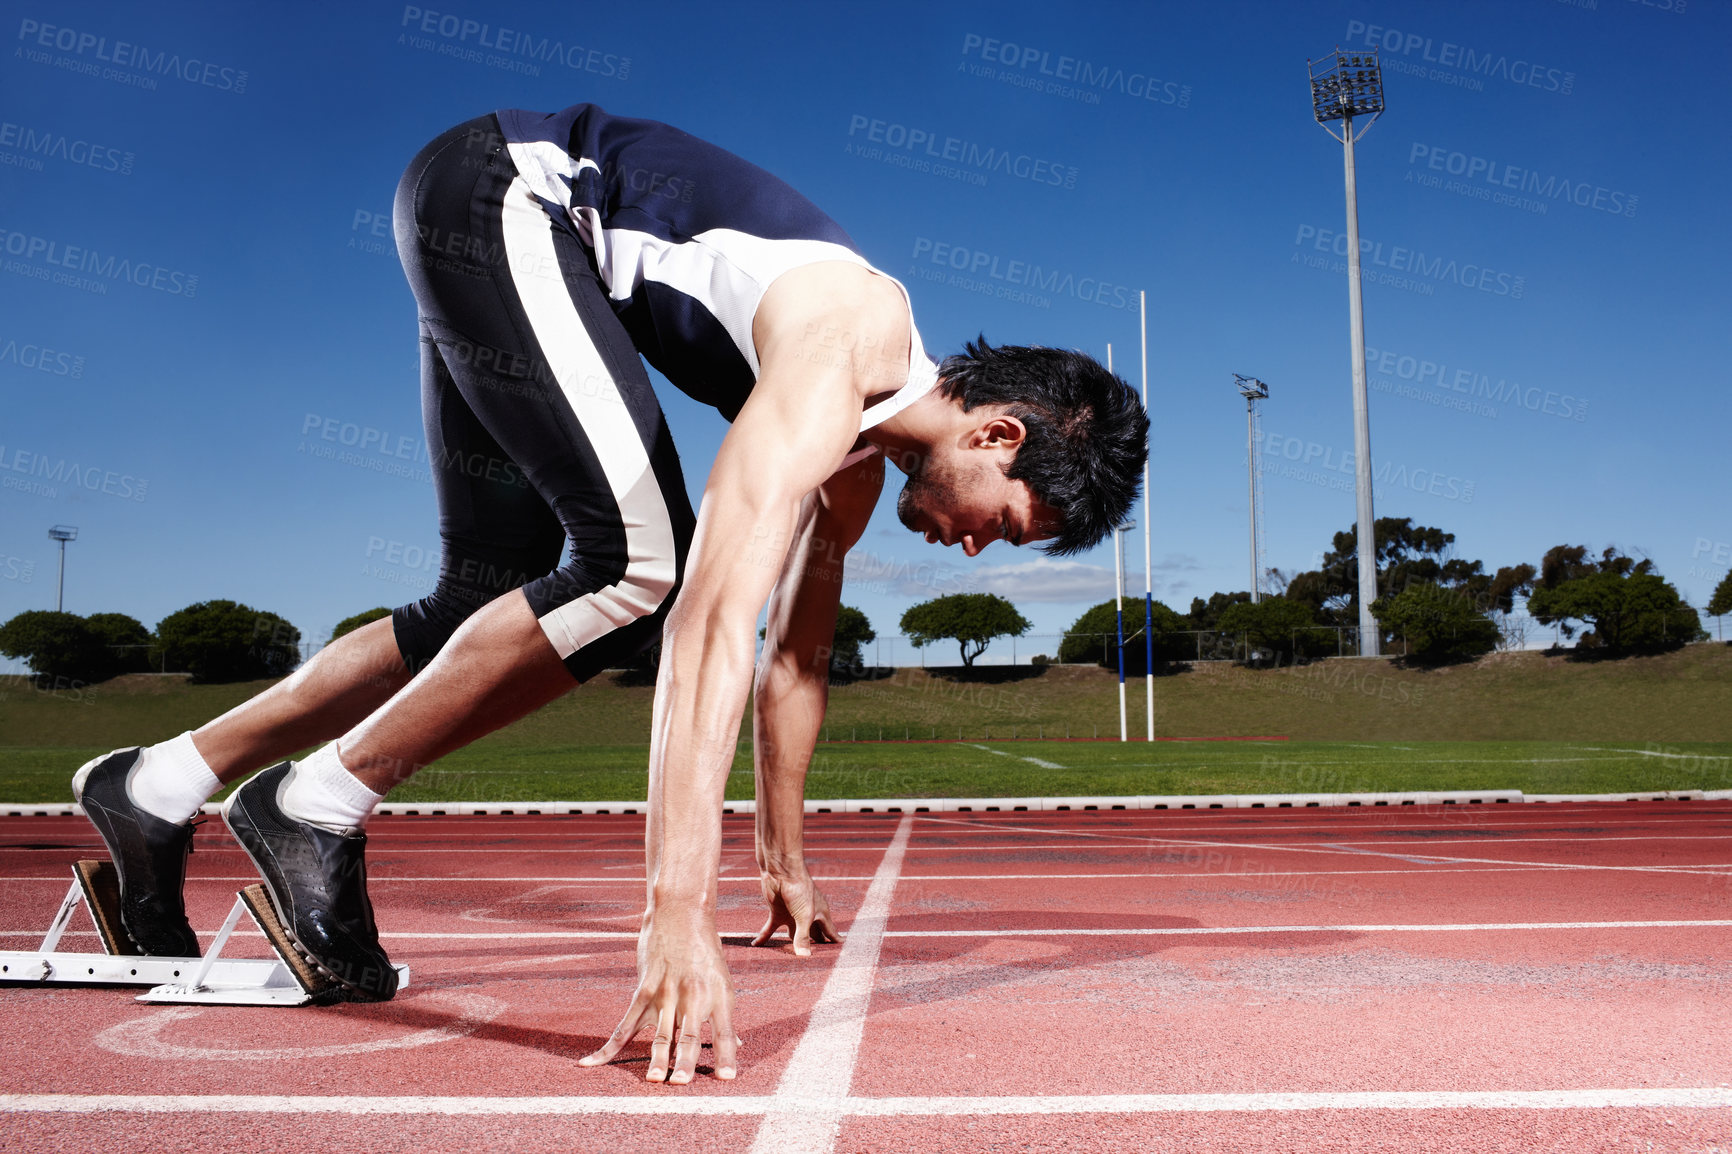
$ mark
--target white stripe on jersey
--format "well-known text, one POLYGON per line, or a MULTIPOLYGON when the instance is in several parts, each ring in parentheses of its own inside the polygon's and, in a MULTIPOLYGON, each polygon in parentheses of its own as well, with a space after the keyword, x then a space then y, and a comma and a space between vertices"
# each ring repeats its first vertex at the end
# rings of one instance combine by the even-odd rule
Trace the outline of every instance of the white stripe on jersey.
POLYGON ((676 546, 670 517, 637 428, 562 279, 544 275, 544 270, 559 266, 545 208, 531 195, 532 183, 518 177, 505 197, 502 228, 512 279, 541 350, 588 439, 616 501, 626 537, 627 566, 618 582, 556 608, 539 620, 542 629, 562 659, 636 619, 654 613, 672 591, 676 578, 676 546))
MULTIPOLYGON (((925 354, 906 287, 843 245, 808 239, 768 239, 732 229, 710 229, 678 244, 639 230, 605 227, 597 208, 573 205, 570 184, 586 168, 602 171, 595 159, 573 157, 563 148, 548 141, 508 142, 511 158, 527 188, 547 203, 560 205, 596 256, 600 278, 613 300, 628 300, 645 281, 663 284, 699 302, 723 327, 756 378, 761 370, 751 328, 762 297, 777 277, 794 268, 825 261, 842 261, 862 267, 895 283, 909 309, 910 356, 907 380, 894 396, 862 413, 861 433, 902 410, 928 392, 936 382, 936 367, 925 354)), ((847 464, 862 458, 865 449, 849 456, 847 464)))

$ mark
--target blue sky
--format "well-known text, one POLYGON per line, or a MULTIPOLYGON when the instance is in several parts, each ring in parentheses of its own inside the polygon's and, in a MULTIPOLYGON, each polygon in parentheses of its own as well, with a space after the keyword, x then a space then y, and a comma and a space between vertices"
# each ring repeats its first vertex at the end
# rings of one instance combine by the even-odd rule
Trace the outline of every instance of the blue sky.
MULTIPOLYGON (((1303 569, 1352 518, 1350 405, 1340 150, 1310 118, 1304 60, 1333 48, 1384 47, 1388 111, 1358 146, 1378 511, 1455 531, 1460 552, 1497 567, 1566 541, 1643 551, 1698 605, 1732 561, 1726 478, 1729 158, 1723 131, 1732 7, 1703 0, 1517 0, 1439 3, 660 5, 485 4, 123 5, 6 3, 0 107, 0 616, 54 605, 53 523, 78 525, 65 591, 68 610, 126 612, 149 624, 195 600, 228 597, 283 614, 316 640, 347 613, 416 598, 432 581, 438 535, 418 423, 414 306, 390 241, 388 212, 401 169, 425 141, 452 124, 501 106, 550 110, 581 101, 682 126, 778 173, 840 221, 874 263, 908 284, 927 349, 942 353, 972 337, 1113 351, 1120 372, 1137 381, 1137 289, 1148 291, 1156 594, 1182 610, 1193 595, 1247 587, 1244 413, 1232 372, 1266 380, 1266 563, 1303 569), (1009 156, 1010 168, 940 163, 909 139, 1009 156)), ((844 594, 888 634, 903 608, 936 592, 986 588, 1009 595, 1045 634, 1112 592, 1109 548, 1061 566, 1001 543, 972 561, 901 530, 887 493, 844 594)), ((726 426, 657 379, 695 491, 726 426)))

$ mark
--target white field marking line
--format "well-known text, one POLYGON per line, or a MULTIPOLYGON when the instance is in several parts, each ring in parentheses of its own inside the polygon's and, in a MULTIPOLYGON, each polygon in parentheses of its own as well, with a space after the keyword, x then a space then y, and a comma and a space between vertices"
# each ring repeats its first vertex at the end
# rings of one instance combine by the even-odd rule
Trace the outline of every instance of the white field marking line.
MULTIPOLYGON (((1409 861, 1423 860, 1411 856, 1362 850, 1347 850, 1322 847, 1273 845, 1255 842, 1227 842, 1211 840, 1167 838, 1147 838, 1142 840, 1150 846, 1181 846, 1239 851, 1258 850, 1270 852, 1335 855, 1346 853, 1360 853, 1409 861)), ((1485 864, 1501 866, 1524 866, 1560 870, 1626 872, 1674 872, 1673 867, 1574 863, 1531 862, 1473 857, 1435 855, 1429 860, 1451 864, 1485 864)), ((951 824, 966 824, 958 820, 929 815, 931 820, 951 824)), ((1026 827, 999 826, 1003 829, 1039 832, 1026 827)), ((1073 836, 1089 838, 1099 836, 1077 830, 1073 836)))
POLYGON ((1031 756, 1023 756, 993 749, 987 746, 973 743, 969 743, 974 748, 1002 757, 1011 757, 1028 762, 1047 769, 1062 769, 1067 768, 1062 765, 1031 756))
POLYGON ((885 937, 900 938, 1054 937, 1079 936, 1196 936, 1343 932, 1360 933, 1487 932, 1732 927, 1732 919, 1535 923, 1390 924, 1223 926, 1209 927, 994 929, 964 930, 904 930, 887 932, 885 937))
POLYGON ((1648 750, 1622 749, 1607 747, 1576 747, 1592 751, 1630 754, 1667 759, 1714 761, 1732 761, 1732 757, 1724 755, 1686 754, 1648 750))
POLYGON ((913 826, 913 815, 904 815, 899 824, 838 955, 754 1140, 752 1154, 827 1154, 834 1146, 851 1085, 892 901, 913 826))
MULTIPOLYGON (((843 1098, 832 1103, 837 1117, 866 1117, 1289 1112, 1362 1110, 1655 1109, 1720 1109, 1732 1107, 1732 1090, 1725 1087, 1642 1088, 1615 1089, 1262 1093, 843 1098)), ((233 1113, 458 1116, 547 1115, 610 1115, 759 1116, 799 1100, 773 1096, 591 1096, 543 1097, 439 1096, 137 1095, 0 1094, 0 1113, 123 1114, 233 1113)))

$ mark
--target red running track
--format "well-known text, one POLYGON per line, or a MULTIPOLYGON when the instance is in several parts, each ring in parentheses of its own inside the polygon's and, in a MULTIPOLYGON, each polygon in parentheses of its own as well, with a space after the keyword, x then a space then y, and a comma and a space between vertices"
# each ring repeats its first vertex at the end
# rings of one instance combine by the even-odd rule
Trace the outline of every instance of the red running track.
MULTIPOLYGON (((642 898, 641 817, 376 818, 369 867, 387 949, 413 968, 413 984, 389 1005, 302 1009, 140 1006, 124 989, 1 986, 0 1147, 327 1150, 559 1149, 972 1150, 1732 1150, 1732 806, 1697 802, 1402 809, 823 815, 808 818, 809 855, 850 940, 804 959, 744 944, 761 919, 748 818, 727 819, 720 921, 737 988, 744 1064, 738 1080, 669 1087, 644 1083, 647 1042, 601 1071, 575 1066, 611 1030, 633 986, 634 929, 642 898)), ((0 819, 0 943, 29 949, 65 893, 71 861, 102 852, 82 819, 0 819)), ((251 871, 214 821, 199 831, 188 904, 207 941, 251 871)), ((98 949, 81 919, 63 948, 98 949)), ((263 955, 256 935, 230 948, 263 955)))

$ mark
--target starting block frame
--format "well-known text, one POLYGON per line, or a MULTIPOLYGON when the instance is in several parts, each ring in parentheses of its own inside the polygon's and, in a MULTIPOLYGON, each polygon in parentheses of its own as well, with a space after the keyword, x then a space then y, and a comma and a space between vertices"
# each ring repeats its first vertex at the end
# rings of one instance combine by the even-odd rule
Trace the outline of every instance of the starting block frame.
MULTIPOLYGON (((0 982, 36 984, 109 984, 152 987, 134 1000, 147 1003, 291 1006, 342 1001, 341 987, 309 965, 294 949, 260 884, 240 890, 223 924, 203 957, 144 956, 138 953, 120 926, 118 878, 110 862, 80 861, 73 865, 74 879, 37 951, 0 951, 0 982), (277 957, 264 959, 222 958, 221 954, 245 911, 258 927, 277 957), (79 907, 84 906, 103 943, 104 953, 59 952, 59 942, 79 907)), ((409 967, 397 964, 400 989, 409 983, 409 967)))

